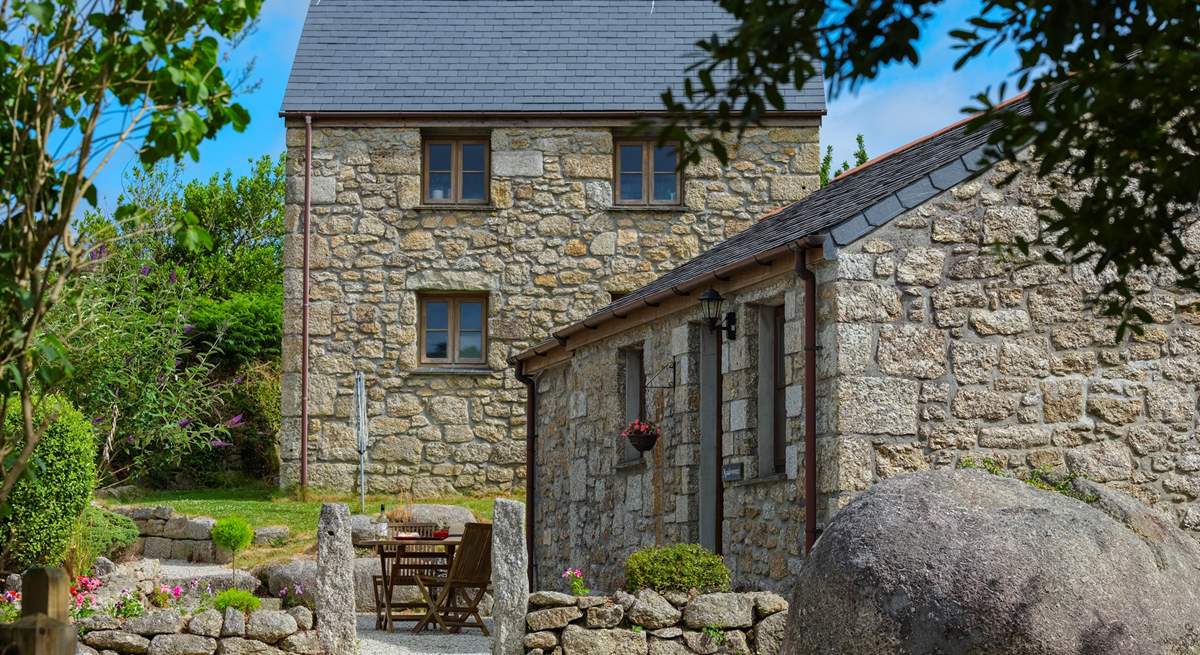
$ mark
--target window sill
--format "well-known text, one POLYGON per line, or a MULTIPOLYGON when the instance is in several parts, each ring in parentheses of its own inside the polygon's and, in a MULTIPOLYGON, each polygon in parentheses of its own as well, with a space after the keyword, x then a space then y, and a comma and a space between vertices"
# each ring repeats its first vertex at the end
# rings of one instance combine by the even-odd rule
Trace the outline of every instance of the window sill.
POLYGON ((789 479, 786 473, 778 473, 767 476, 762 476, 750 478, 739 481, 727 483, 727 488, 747 487, 788 481, 789 479))
POLYGON ((640 457, 635 460, 626 460, 617 462, 614 469, 621 470, 631 470, 637 468, 642 468, 644 465, 644 460, 640 457))
POLYGON ((465 204, 448 203, 444 204, 423 204, 417 205, 414 209, 420 211, 433 211, 437 210, 446 211, 494 211, 498 208, 492 204, 465 204))
POLYGON ((683 204, 673 205, 621 205, 615 204, 606 209, 607 211, 624 212, 637 212, 641 213, 650 212, 677 213, 693 210, 683 204))
POLYGON ((468 367, 451 367, 423 366, 409 371, 410 375, 437 375, 480 376, 490 376, 495 372, 489 368, 479 367, 466 368, 468 367))

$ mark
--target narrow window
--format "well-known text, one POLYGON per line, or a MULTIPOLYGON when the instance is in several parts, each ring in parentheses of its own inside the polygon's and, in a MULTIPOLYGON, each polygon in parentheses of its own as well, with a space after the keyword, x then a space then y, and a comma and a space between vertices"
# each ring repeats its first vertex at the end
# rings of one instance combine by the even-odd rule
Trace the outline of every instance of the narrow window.
POLYGON ((787 379, 784 352, 784 306, 774 306, 774 322, 773 357, 775 373, 774 378, 773 417, 773 430, 772 440, 775 474, 784 473, 786 460, 785 447, 786 425, 786 397, 787 379))
MULTIPOLYGON (((625 424, 621 426, 623 428, 633 421, 645 418, 645 388, 644 357, 642 348, 620 350, 623 361, 623 383, 625 424)), ((642 455, 627 440, 623 440, 621 462, 631 462, 640 461, 642 455)))
POLYGON ((784 349, 784 306, 766 306, 759 309, 758 358, 758 436, 757 452, 759 463, 759 475, 764 477, 781 473, 785 471, 786 403, 786 371, 784 349))
POLYGON ((678 146, 673 143, 658 145, 652 140, 618 141, 616 147, 616 198, 618 204, 641 205, 679 205, 681 193, 680 176, 678 169, 678 146))
POLYGON ((424 202, 432 204, 482 204, 487 202, 489 183, 489 160, 488 141, 480 139, 440 139, 425 141, 424 158, 424 202))
POLYGON ((422 363, 445 365, 479 365, 486 362, 486 298, 479 296, 420 296, 420 349, 422 363))

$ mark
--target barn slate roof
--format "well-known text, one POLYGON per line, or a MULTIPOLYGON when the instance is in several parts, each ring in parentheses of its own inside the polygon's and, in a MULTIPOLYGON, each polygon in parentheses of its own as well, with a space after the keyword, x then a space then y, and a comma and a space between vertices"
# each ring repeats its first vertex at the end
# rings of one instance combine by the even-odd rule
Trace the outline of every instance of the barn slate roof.
MULTIPOLYGON (((983 153, 989 136, 1000 126, 994 119, 974 129, 972 116, 876 158, 834 179, 825 187, 761 219, 757 223, 578 322, 555 331, 552 338, 514 356, 517 361, 545 353, 568 335, 624 315, 674 290, 684 290, 739 265, 755 263, 756 258, 788 246, 820 241, 830 250, 853 243, 904 212, 981 173, 990 166, 983 153)), ((1008 101, 1002 110, 1029 113, 1028 99, 1020 95, 1008 101)))
MULTIPOLYGON (((730 30, 737 22, 712 0, 311 0, 283 101, 282 113, 314 112, 429 113, 454 112, 661 112, 660 94, 668 87, 680 91, 686 68, 703 52, 695 46, 696 41, 730 30)), ((790 88, 783 93, 788 111, 825 113, 823 81, 818 75, 799 90, 790 88)))

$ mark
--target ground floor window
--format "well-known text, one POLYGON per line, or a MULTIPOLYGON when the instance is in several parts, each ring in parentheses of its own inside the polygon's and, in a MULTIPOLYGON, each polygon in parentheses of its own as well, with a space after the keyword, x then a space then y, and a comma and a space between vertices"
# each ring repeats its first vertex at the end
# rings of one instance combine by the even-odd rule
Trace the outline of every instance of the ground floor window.
POLYGON ((486 362, 486 327, 487 305, 486 297, 478 295, 420 295, 420 336, 421 362, 444 365, 477 365, 486 362))

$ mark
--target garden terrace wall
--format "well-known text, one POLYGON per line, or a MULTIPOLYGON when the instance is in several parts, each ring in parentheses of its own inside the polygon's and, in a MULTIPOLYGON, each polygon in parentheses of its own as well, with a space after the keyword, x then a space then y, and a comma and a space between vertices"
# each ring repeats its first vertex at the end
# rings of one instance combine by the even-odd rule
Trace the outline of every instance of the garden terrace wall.
POLYGON ((259 610, 246 614, 231 608, 223 613, 212 608, 190 616, 173 609, 152 611, 138 618, 119 619, 106 615, 97 615, 82 620, 78 623, 80 634, 78 655, 97 655, 102 652, 124 655, 211 655, 218 652, 224 655, 247 655, 251 653, 293 653, 297 655, 321 655, 315 616, 305 607, 295 607, 286 611, 259 610))
MULTIPOLYGON (((180 560, 189 562, 226 564, 232 562, 232 555, 225 549, 215 546, 211 539, 211 533, 216 521, 208 517, 190 517, 174 512, 170 507, 120 507, 112 511, 131 518, 139 530, 139 539, 122 553, 122 558, 138 558, 180 560)), ((288 537, 288 528, 280 526, 255 528, 254 544, 268 543, 274 540, 288 537)))
POLYGON ((680 592, 657 593, 647 588, 632 594, 618 592, 612 596, 575 597, 557 592, 538 592, 530 595, 524 643, 527 655, 600 655, 616 652, 626 655, 711 655, 718 652, 736 655, 776 655, 779 651, 786 624, 788 603, 784 598, 770 592, 691 594, 680 592))
MULTIPOLYGON (((818 188, 818 120, 810 118, 766 119, 768 127, 749 128, 738 143, 729 142, 730 165, 722 166, 710 155, 684 173, 682 205, 648 209, 613 206, 613 140, 629 130, 621 121, 559 120, 534 124, 477 120, 468 128, 490 140, 490 204, 474 208, 429 206, 422 202, 422 132, 463 130, 463 125, 406 121, 358 122, 316 118, 312 131, 308 475, 311 486, 349 491, 357 485, 359 460, 354 429, 354 371, 365 372, 371 447, 366 482, 372 493, 410 492, 417 497, 503 492, 523 487, 525 474, 524 391, 505 360, 565 322, 582 318, 618 294, 629 292, 752 224, 757 217, 818 188), (418 355, 418 294, 458 292, 487 295, 487 362, 473 370, 421 365, 418 355)), ((304 123, 288 123, 288 183, 282 395, 281 484, 295 483, 299 477, 302 261, 305 160, 304 123)))

